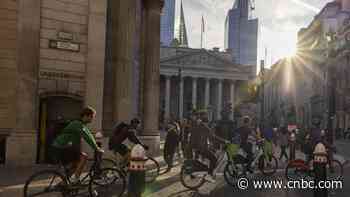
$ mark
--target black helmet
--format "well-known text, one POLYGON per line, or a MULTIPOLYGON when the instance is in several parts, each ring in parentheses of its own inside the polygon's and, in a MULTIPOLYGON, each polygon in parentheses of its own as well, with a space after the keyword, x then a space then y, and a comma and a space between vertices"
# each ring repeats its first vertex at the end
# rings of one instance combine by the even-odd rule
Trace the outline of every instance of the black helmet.
POLYGON ((131 120, 130 124, 139 124, 142 122, 137 118, 135 118, 131 120))

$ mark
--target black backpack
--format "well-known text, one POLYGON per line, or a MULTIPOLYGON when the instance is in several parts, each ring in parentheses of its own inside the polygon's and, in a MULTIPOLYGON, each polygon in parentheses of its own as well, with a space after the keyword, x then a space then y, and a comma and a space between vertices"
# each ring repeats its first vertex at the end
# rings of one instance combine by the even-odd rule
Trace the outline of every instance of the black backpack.
POLYGON ((73 120, 64 120, 60 122, 57 122, 54 127, 54 134, 53 139, 55 140, 63 131, 63 129, 67 127, 73 120))
POLYGON ((109 144, 108 142, 109 150, 113 150, 115 146, 118 142, 117 143, 118 139, 118 136, 123 128, 128 127, 128 125, 126 123, 122 122, 118 124, 112 129, 112 135, 109 139, 109 144))

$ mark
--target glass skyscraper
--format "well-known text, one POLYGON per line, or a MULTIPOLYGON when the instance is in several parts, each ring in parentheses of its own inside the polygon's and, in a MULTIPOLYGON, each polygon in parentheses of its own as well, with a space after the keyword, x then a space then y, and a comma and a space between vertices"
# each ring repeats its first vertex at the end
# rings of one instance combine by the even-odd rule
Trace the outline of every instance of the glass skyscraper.
POLYGON ((227 15, 225 25, 225 49, 231 49, 235 62, 240 64, 247 65, 255 65, 255 73, 256 71, 257 60, 258 40, 258 19, 251 19, 251 6, 248 0, 237 0, 234 4, 232 9, 230 9, 227 15))
POLYGON ((165 0, 165 4, 162 12, 161 21, 160 33, 161 37, 161 45, 164 46, 169 46, 172 41, 174 38, 175 12, 175 8, 176 0, 165 0))

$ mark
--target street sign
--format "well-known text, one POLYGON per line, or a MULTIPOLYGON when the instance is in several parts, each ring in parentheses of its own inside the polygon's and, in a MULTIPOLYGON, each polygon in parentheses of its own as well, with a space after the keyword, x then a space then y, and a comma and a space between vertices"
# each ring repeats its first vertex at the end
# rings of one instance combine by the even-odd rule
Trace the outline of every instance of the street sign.
POLYGON ((65 50, 76 52, 79 52, 80 50, 80 44, 66 41, 50 40, 49 47, 51 48, 65 50))

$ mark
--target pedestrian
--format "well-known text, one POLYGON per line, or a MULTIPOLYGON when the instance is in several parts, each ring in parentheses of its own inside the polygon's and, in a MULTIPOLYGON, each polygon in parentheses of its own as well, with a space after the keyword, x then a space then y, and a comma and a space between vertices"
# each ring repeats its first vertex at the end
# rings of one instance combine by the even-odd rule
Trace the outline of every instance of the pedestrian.
MULTIPOLYGON (((229 113, 225 111, 224 111, 220 114, 222 114, 222 120, 218 121, 216 125, 215 126, 215 135, 223 139, 230 141, 232 137, 232 133, 234 129, 234 123, 233 121, 229 119, 229 113)), ((221 143, 217 142, 215 142, 214 145, 216 149, 219 149, 221 143)))
POLYGON ((287 151, 289 137, 287 128, 283 127, 281 130, 280 141, 280 147, 281 151, 280 155, 279 160, 282 160, 284 156, 287 162, 288 160, 288 155, 286 151, 287 151))
POLYGON ((240 147, 247 153, 246 164, 246 171, 247 171, 251 173, 255 172, 251 169, 251 164, 253 160, 253 145, 250 141, 249 143, 248 137, 252 135, 252 131, 250 127, 250 118, 247 116, 246 115, 243 119, 243 126, 237 129, 240 136, 240 143, 241 141, 240 147))
POLYGON ((308 162, 311 161, 313 154, 313 147, 310 134, 306 134, 305 139, 305 143, 303 147, 304 152, 305 156, 306 163, 310 163, 308 162))
POLYGON ((296 131, 294 130, 292 130, 289 137, 289 147, 290 155, 289 153, 290 159, 291 161, 295 160, 296 148, 296 131))
POLYGON ((167 132, 166 138, 164 146, 164 152, 163 156, 165 161, 167 164, 167 168, 166 172, 170 172, 173 166, 173 161, 176 150, 178 145, 179 139, 179 132, 180 127, 178 123, 176 122, 171 122, 168 127, 167 132))

